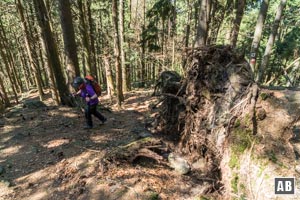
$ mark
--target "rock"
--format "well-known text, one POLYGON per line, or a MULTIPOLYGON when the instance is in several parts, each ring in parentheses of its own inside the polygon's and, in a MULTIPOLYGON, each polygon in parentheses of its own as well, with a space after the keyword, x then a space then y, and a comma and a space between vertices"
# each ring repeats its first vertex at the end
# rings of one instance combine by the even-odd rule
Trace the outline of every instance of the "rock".
POLYGON ((266 117, 266 113, 265 109, 261 108, 262 109, 258 109, 257 112, 257 118, 260 120, 264 120, 266 117))
POLYGON ((295 155, 296 160, 299 160, 300 156, 300 145, 297 141, 297 143, 290 143, 292 144, 295 155))
POLYGON ((152 134, 150 132, 146 131, 140 133, 137 135, 141 138, 152 137, 152 134))
POLYGON ((137 126, 135 127, 130 131, 137 134, 138 134, 143 131, 146 130, 142 127, 137 126))
POLYGON ((292 132, 293 130, 293 136, 292 140, 295 142, 300 142, 300 128, 296 126, 297 127, 293 127, 292 132))
POLYGON ((0 175, 4 174, 5 172, 5 171, 4 167, 0 166, 0 175))
POLYGON ((170 166, 172 169, 173 167, 175 171, 182 175, 187 174, 189 171, 190 173, 190 166, 186 160, 172 153, 170 153, 168 157, 168 162, 169 160, 170 166))
POLYGON ((6 180, 1 180, 1 182, 4 186, 9 187, 13 186, 14 185, 10 182, 6 180))
POLYGON ((38 147, 36 146, 32 146, 31 148, 33 153, 38 153, 40 151, 38 147))
POLYGON ((196 162, 192 163, 192 168, 197 170, 204 171, 205 171, 206 167, 206 162, 204 158, 200 158, 202 159, 198 159, 196 162))
POLYGON ((14 107, 9 109, 7 109, 7 110, 4 114, 3 116, 6 118, 10 118, 20 115, 21 111, 22 113, 22 108, 17 106, 14 107))
POLYGON ((300 165, 296 165, 298 166, 295 166, 295 171, 300 174, 300 165))
POLYGON ((22 140, 27 136, 21 133, 16 133, 12 138, 12 140, 17 140, 15 141, 22 140))
POLYGON ((41 108, 48 107, 44 104, 45 103, 39 100, 25 100, 23 103, 23 107, 26 108, 30 108, 32 109, 37 108, 41 108))

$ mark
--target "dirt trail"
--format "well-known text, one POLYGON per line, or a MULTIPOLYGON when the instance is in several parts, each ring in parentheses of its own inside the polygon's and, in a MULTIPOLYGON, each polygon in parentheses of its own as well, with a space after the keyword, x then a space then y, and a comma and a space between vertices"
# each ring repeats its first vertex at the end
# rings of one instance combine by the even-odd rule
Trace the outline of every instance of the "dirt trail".
MULTIPOLYGON (((25 108, 18 106, 13 108, 0 119, 0 199, 6 200, 15 199, 29 200, 48 199, 101 199, 105 200, 118 199, 191 199, 203 190, 200 182, 189 175, 183 176, 177 175, 170 167, 148 160, 142 160, 134 164, 120 164, 113 168, 104 170, 100 162, 101 158, 108 152, 116 148, 120 145, 124 145, 137 139, 144 132, 148 132, 145 128, 145 119, 149 117, 151 113, 148 109, 149 104, 154 101, 149 92, 136 91, 126 95, 126 99, 123 110, 119 111, 109 105, 109 100, 102 96, 102 105, 111 108, 111 112, 107 110, 100 110, 108 119, 107 124, 102 125, 94 118, 95 127, 91 130, 83 130, 84 120, 83 114, 77 109, 73 108, 51 106, 51 102, 46 102, 47 106, 39 108, 25 108)), ((35 98, 34 94, 29 98, 35 98)))

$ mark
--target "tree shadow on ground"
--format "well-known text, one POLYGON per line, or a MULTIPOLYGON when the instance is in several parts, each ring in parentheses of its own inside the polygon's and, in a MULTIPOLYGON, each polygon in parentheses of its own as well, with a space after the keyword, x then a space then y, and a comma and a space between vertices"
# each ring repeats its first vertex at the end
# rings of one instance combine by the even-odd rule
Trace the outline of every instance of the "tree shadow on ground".
MULTIPOLYGON (((67 160, 76 160, 75 157, 83 157, 89 154, 84 160, 88 161, 94 159, 95 153, 102 155, 105 151, 134 139, 135 136, 131 129, 143 129, 142 113, 124 110, 110 112, 102 111, 105 116, 109 119, 106 125, 102 125, 94 118, 95 129, 89 130, 83 130, 84 119, 83 114, 74 108, 49 106, 40 108, 24 108, 20 107, 6 114, 6 118, 3 118, 4 124, 1 128, 1 137, 0 146, 1 150, 0 161, 0 165, 4 172, 1 173, 1 180, 7 184, 15 187, 17 191, 24 193, 22 197, 26 198, 26 195, 35 194, 36 185, 39 185, 38 192, 42 186, 52 187, 56 185, 62 185, 54 177, 60 174, 54 171, 53 167, 67 160), (39 179, 33 179, 35 175, 39 179), (131 123, 127 122, 129 118, 131 123), (28 192, 21 191, 28 190, 28 192)), ((89 167, 87 163, 83 163, 79 166, 77 162, 76 166, 87 168, 89 167)), ((63 167, 59 170, 64 171, 63 167)))
MULTIPOLYGON (((0 185, 1 192, 0 197, 7 200, 14 199, 118 199, 149 199, 158 195, 163 199, 182 199, 182 195, 186 196, 192 187, 200 182, 185 176, 176 175, 169 167, 154 163, 144 166, 137 160, 133 163, 120 163, 113 168, 103 169, 101 161, 106 153, 112 151, 122 145, 126 145, 140 138, 140 134, 147 131, 145 127, 145 119, 150 115, 148 107, 152 100, 149 92, 136 92, 127 94, 124 104, 124 109, 119 111, 111 106, 112 110, 100 110, 108 119, 107 124, 102 125, 94 118, 95 127, 90 130, 83 130, 84 116, 78 109, 61 106, 50 106, 39 108, 20 108, 10 116, 0 119, 5 121, 5 125, 1 127, 0 140, 0 166, 5 170, 0 175, 1 180, 0 185), (186 183, 177 183, 179 180, 186 183)), ((101 103, 106 107, 110 107, 104 97, 101 103)))

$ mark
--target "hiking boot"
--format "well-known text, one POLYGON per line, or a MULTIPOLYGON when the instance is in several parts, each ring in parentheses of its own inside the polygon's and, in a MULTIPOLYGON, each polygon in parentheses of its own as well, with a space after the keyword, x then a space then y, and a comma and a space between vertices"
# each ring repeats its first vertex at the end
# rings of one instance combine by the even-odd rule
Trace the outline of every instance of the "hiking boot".
POLYGON ((106 124, 107 120, 107 118, 105 118, 102 120, 102 124, 106 124))
POLYGON ((86 125, 82 128, 85 129, 92 129, 93 127, 89 125, 86 125))

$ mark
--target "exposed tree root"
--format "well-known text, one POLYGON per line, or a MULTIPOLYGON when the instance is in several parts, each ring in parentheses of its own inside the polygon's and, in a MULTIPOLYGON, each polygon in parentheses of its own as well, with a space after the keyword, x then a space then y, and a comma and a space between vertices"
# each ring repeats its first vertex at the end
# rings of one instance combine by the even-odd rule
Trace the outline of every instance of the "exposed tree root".
POLYGON ((137 158, 141 157, 145 157, 150 158, 158 163, 163 163, 164 158, 160 155, 163 152, 167 152, 168 148, 162 143, 162 141, 151 137, 147 137, 147 138, 140 139, 123 146, 120 146, 112 151, 107 153, 104 157, 105 162, 108 164, 118 164, 121 162, 133 163, 137 158))

